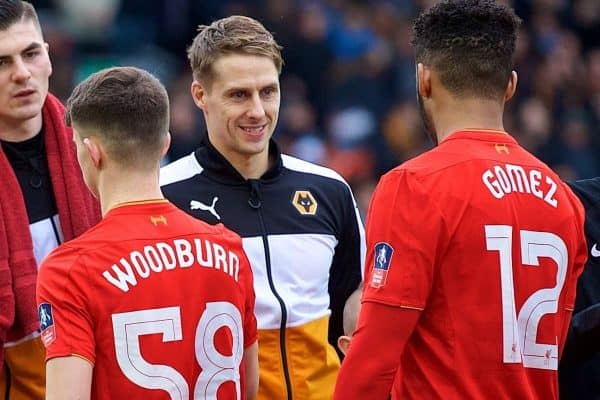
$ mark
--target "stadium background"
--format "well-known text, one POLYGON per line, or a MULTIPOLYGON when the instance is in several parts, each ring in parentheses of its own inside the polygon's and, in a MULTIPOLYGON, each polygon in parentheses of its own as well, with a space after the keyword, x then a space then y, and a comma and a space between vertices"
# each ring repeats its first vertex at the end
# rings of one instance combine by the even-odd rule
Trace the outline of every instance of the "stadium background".
MULTIPOLYGON (((189 92, 191 77, 185 51, 195 35, 196 26, 230 14, 241 14, 259 18, 284 47, 285 66, 282 76, 282 102, 276 136, 285 152, 338 170, 352 185, 363 213, 380 175, 401 162, 427 149, 430 145, 423 132, 415 97, 414 64, 410 38, 412 19, 433 0, 236 0, 32 0, 38 10, 54 67, 50 90, 65 101, 75 84, 96 70, 113 65, 135 65, 154 72, 168 88, 171 102, 171 129, 173 143, 167 159, 173 160, 193 151, 205 129, 201 112, 193 105, 189 92)), ((563 179, 579 179, 600 176, 600 0, 508 0, 523 20, 515 63, 520 80, 516 96, 509 104, 505 118, 505 127, 519 142, 559 172, 563 179)))

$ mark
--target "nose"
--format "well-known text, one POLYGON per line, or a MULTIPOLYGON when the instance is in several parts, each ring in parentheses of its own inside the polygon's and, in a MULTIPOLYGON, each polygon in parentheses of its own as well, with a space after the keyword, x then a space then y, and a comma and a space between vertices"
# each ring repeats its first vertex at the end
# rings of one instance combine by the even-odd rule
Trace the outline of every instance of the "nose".
POLYGON ((265 111, 259 93, 254 93, 251 100, 250 108, 247 113, 248 116, 252 118, 259 119, 265 116, 265 111))
POLYGON ((13 80, 20 82, 27 81, 31 76, 31 72, 28 67, 19 56, 14 62, 13 67, 13 80))

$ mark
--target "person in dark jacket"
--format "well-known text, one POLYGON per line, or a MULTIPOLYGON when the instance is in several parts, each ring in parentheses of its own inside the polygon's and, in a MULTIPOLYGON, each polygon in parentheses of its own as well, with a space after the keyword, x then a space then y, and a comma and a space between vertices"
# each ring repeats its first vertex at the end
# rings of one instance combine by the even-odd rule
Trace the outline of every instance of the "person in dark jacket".
POLYGON ((332 170, 281 154, 271 137, 277 123, 280 104, 279 75, 282 67, 281 48, 260 22, 247 17, 233 16, 199 27, 199 32, 188 51, 194 78, 191 89, 193 99, 204 115, 208 132, 203 144, 193 153, 161 169, 161 184, 164 195, 173 203, 190 214, 211 224, 221 223, 241 235, 253 270, 258 324, 260 377, 258 399, 317 400, 331 399, 340 362, 334 346, 341 333, 344 302, 361 282, 364 253, 364 232, 351 189, 341 176, 332 170))
POLYGON ((559 387, 561 400, 579 399, 594 400, 600 399, 600 176, 596 178, 569 182, 572 189, 584 205, 586 213, 585 222, 585 234, 589 251, 588 260, 580 277, 578 283, 575 307, 564 351, 559 368, 559 387))

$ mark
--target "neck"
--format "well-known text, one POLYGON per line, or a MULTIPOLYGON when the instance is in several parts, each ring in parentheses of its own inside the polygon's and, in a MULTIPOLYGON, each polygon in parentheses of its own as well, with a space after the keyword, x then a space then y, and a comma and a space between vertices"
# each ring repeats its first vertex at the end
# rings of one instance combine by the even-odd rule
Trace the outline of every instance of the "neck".
POLYGON ((234 151, 228 151, 220 146, 219 142, 211 139, 209 133, 209 140, 211 144, 234 168, 244 179, 258 179, 269 169, 269 143, 261 153, 249 154, 245 154, 234 151))
POLYGON ((436 131, 438 142, 442 142, 447 136, 454 132, 465 129, 482 129, 504 131, 503 120, 503 105, 499 104, 497 100, 475 99, 468 99, 464 100, 454 100, 437 109, 432 111, 433 120, 436 131))
POLYGON ((112 208, 121 203, 159 199, 164 198, 159 186, 158 169, 151 171, 132 171, 119 168, 115 168, 114 171, 107 170, 99 177, 97 189, 103 216, 112 208))
POLYGON ((228 160, 237 171, 246 179, 258 179, 268 170, 269 164, 268 153, 264 153, 258 154, 247 157, 238 157, 240 158, 233 157, 228 160))
POLYGON ((26 120, 4 120, 0 119, 0 139, 9 142, 22 142, 32 138, 40 132, 42 127, 42 112, 34 117, 26 120))

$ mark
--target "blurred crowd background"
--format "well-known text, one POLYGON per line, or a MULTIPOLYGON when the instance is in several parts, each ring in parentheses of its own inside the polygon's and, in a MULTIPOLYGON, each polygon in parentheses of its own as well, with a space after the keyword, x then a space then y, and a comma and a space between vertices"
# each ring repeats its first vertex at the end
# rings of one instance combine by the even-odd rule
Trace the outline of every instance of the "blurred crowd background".
MULTIPOLYGON (((157 75, 168 88, 172 107, 171 128, 173 143, 167 158, 173 160, 192 152, 205 131, 202 113, 194 106, 189 93, 191 75, 185 51, 195 35, 197 26, 227 15, 240 14, 257 18, 273 33, 283 48, 285 64, 281 79, 282 101, 276 137, 286 153, 336 169, 349 181, 364 213, 375 184, 382 173, 429 148, 430 144, 424 133, 416 103, 413 53, 410 43, 412 21, 419 11, 436 2, 428 0, 98 0, 32 0, 38 10, 54 67, 50 90, 65 101, 75 84, 96 70, 113 65, 133 65, 147 69, 157 75)), ((506 0, 524 21, 519 39, 516 60, 519 83, 516 97, 509 103, 504 126, 518 141, 556 170, 563 179, 591 178, 600 173, 600 0, 506 0)))

